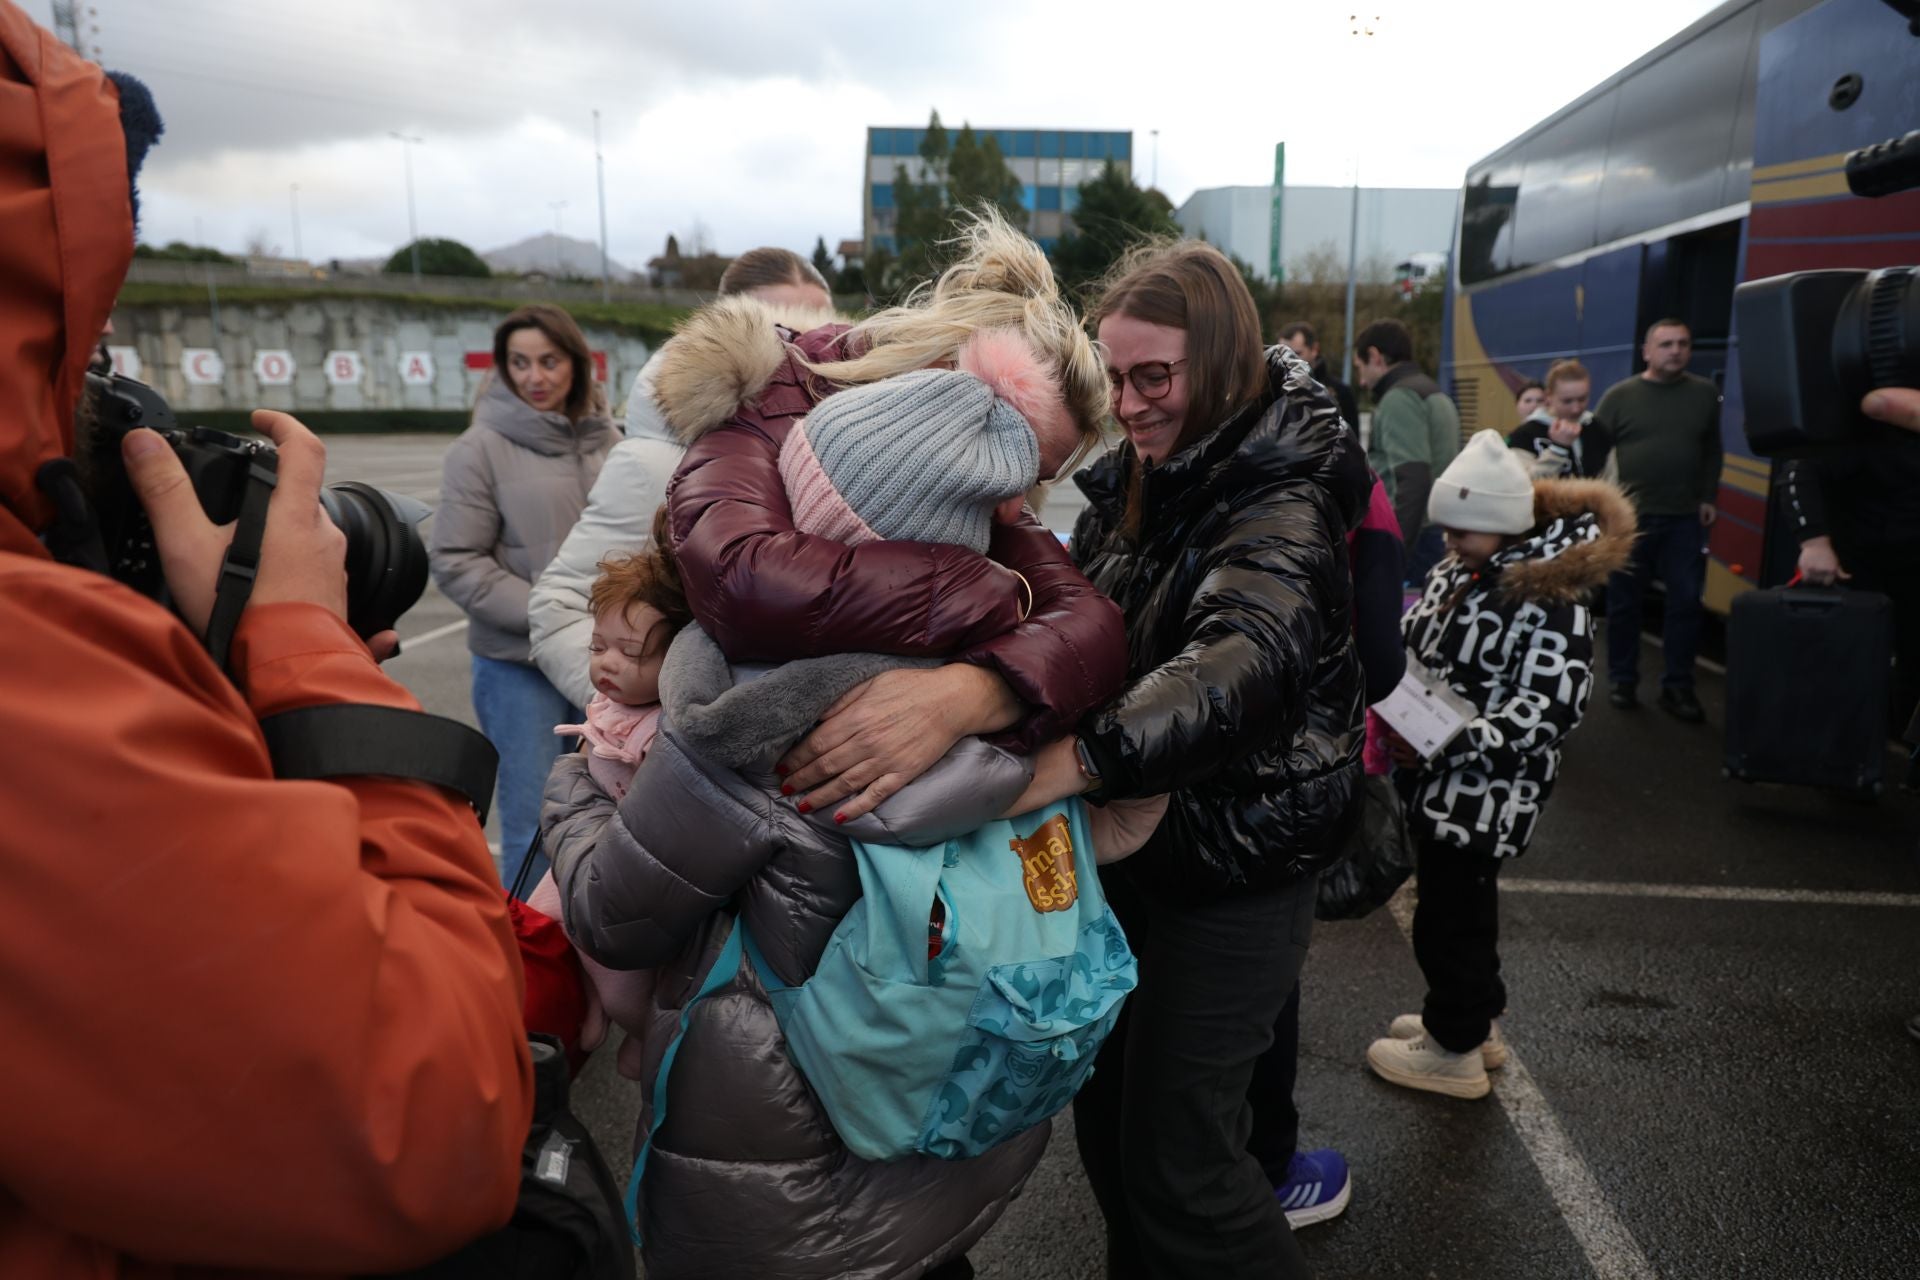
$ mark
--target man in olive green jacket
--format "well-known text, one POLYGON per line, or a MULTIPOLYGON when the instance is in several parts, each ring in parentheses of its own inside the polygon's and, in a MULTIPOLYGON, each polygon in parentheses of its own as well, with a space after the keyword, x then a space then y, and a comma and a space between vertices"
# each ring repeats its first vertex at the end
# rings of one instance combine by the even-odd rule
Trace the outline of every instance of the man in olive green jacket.
POLYGON ((1428 497, 1434 480, 1459 451, 1461 434, 1458 413, 1451 399, 1414 363, 1411 335, 1403 323, 1389 319, 1370 323, 1355 337, 1354 362, 1358 382, 1371 391, 1374 406, 1368 450, 1368 461, 1389 492, 1407 549, 1407 582, 1418 583, 1442 554, 1440 530, 1427 522, 1428 497))

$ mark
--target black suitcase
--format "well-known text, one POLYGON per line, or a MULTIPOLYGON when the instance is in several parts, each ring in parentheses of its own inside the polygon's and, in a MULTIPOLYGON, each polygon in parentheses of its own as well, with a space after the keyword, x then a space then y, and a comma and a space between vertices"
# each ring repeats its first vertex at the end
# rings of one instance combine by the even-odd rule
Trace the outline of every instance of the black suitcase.
POLYGON ((1744 593, 1733 601, 1728 622, 1725 767, 1729 776, 1748 782, 1778 782, 1879 794, 1885 769, 1891 650, 1891 610, 1887 596, 1865 591, 1785 587, 1744 593))

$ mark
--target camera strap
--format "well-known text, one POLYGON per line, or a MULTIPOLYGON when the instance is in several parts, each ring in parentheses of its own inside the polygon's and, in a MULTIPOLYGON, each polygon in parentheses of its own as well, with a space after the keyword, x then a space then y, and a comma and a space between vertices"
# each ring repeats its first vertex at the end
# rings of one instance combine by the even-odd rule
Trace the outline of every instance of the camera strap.
POLYGON ((324 779, 351 776, 378 776, 426 781, 454 790, 467 799, 484 824, 492 798, 498 762, 498 753, 486 737, 458 721, 406 709, 360 704, 330 704, 299 709, 266 717, 259 721, 277 777, 284 779, 324 779))
POLYGON ((254 587, 270 500, 277 483, 277 457, 271 453, 254 453, 249 463, 246 487, 231 542, 223 558, 204 643, 215 664, 224 671, 227 666, 233 635, 254 587))

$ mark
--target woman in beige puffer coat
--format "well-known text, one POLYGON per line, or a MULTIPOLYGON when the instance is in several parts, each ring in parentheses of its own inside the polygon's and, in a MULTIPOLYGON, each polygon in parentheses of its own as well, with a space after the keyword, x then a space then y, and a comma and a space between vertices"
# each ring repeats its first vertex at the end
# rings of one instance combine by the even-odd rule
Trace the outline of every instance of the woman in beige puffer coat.
POLYGON ((431 542, 431 574, 443 593, 467 614, 472 667, 472 699, 481 728, 500 754, 496 791, 500 826, 500 864, 510 881, 537 829, 544 780, 562 744, 552 728, 581 716, 530 661, 528 603, 532 583, 553 557, 581 512, 617 432, 605 414, 586 340, 569 315, 555 306, 537 304, 514 311, 494 333, 494 374, 483 387, 470 426, 447 451, 431 542))

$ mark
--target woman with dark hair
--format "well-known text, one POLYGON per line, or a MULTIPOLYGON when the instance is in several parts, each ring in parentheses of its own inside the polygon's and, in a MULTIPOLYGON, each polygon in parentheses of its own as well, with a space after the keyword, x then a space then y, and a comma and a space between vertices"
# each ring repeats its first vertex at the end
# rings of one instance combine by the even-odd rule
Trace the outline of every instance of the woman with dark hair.
MULTIPOLYGON (((1140 853, 1102 870, 1102 883, 1139 959, 1139 985, 1075 1106, 1077 1142, 1108 1227, 1108 1275, 1243 1277, 1307 1274, 1271 1175, 1248 1149, 1254 1064, 1273 1042, 1308 950, 1319 871, 1334 860, 1361 774, 1362 685, 1353 636, 1345 538, 1368 504, 1370 478, 1358 442, 1304 362, 1283 346, 1263 351, 1256 309, 1234 265, 1213 247, 1188 241, 1135 252, 1094 309, 1123 444, 1079 477, 1090 503, 1073 533, 1074 558, 1126 614, 1130 686, 1035 759, 1043 796, 1083 791, 1095 802, 1171 793, 1166 819, 1140 853)), ((1293 1143, 1288 1133, 1275 1155, 1284 1168, 1293 1143)))
POLYGON ((436 583, 469 617, 473 704, 482 729, 500 754, 497 791, 502 872, 517 869, 536 833, 544 781, 561 746, 553 726, 578 720, 581 714, 529 661, 528 599, 532 581, 552 558, 585 505, 590 489, 617 434, 604 412, 586 339, 568 313, 557 307, 537 303, 514 311, 495 331, 493 373, 483 385, 469 429, 448 449, 432 535, 431 570, 436 583))

